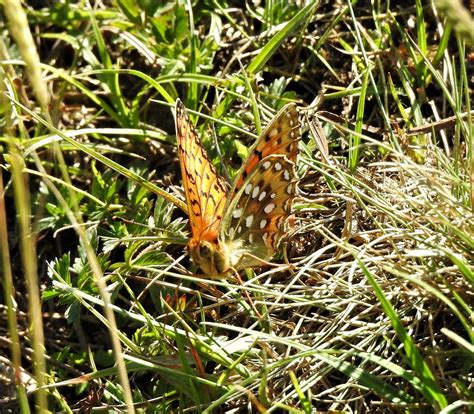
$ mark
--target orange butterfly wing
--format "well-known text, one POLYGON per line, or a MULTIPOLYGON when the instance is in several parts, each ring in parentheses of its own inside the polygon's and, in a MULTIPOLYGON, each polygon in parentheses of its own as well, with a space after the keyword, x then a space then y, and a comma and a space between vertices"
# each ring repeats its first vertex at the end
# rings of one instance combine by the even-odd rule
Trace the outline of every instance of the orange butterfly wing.
POLYGON ((218 176, 215 168, 208 158, 193 124, 189 118, 182 102, 178 99, 176 103, 176 132, 180 164, 188 211, 192 231, 191 248, 196 245, 203 239, 217 244, 219 229, 227 199, 227 192, 225 182, 218 176))

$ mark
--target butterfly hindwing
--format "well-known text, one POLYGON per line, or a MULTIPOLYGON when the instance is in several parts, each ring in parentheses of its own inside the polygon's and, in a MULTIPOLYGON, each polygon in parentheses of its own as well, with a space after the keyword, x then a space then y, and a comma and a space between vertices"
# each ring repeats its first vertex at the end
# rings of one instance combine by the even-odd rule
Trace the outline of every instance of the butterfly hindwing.
MULTIPOLYGON (((297 186, 298 181, 295 169, 295 164, 284 155, 278 154, 268 156, 259 162, 230 202, 223 219, 220 238, 224 243, 235 244, 234 240, 241 240, 241 250, 263 260, 269 260, 274 254, 282 237, 286 234, 286 224, 291 214, 292 202, 298 191, 297 186)), ((253 261, 250 258, 242 264, 247 266, 252 265, 253 261)))

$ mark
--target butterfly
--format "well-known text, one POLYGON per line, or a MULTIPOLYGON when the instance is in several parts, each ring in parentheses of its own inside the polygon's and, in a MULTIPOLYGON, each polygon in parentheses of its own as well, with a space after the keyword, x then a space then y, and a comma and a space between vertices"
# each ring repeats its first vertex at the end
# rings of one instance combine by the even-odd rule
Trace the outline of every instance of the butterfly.
POLYGON ((188 249, 192 260, 208 276, 223 277, 232 269, 239 269, 260 266, 272 258, 278 249, 280 242, 287 232, 288 223, 295 217, 291 215, 292 203, 298 192, 298 180, 295 167, 298 151, 298 142, 301 137, 299 116, 295 104, 291 103, 282 108, 264 130, 250 150, 250 155, 239 171, 230 190, 225 180, 219 175, 209 158, 182 102, 178 98, 175 108, 176 132, 179 158, 185 195, 192 235, 188 243, 188 249))

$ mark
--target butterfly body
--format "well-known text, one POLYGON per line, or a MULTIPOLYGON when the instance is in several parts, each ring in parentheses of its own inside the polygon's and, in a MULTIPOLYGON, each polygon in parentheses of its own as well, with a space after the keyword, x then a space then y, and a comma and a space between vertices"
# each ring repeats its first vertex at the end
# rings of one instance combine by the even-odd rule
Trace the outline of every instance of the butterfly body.
POLYGON ((271 259, 278 248, 281 239, 286 233, 288 223, 291 219, 291 209, 293 200, 297 193, 297 178, 295 167, 297 152, 297 142, 300 136, 300 124, 295 104, 289 104, 282 109, 264 130, 250 151, 250 156, 238 173, 230 192, 208 158, 197 133, 186 112, 183 103, 178 100, 176 104, 176 128, 180 163, 192 234, 188 247, 192 260, 208 275, 219 277, 226 274, 229 270, 257 266, 271 259))

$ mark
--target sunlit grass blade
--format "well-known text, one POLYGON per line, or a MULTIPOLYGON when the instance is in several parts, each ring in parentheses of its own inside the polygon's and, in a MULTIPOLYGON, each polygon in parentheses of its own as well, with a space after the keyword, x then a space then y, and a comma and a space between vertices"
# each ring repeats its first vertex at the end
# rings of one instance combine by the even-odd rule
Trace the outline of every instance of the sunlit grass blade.
POLYGON ((413 339, 404 328, 400 319, 392 305, 387 299, 370 270, 359 260, 359 265, 370 283, 385 312, 393 325, 399 339, 403 344, 407 360, 411 367, 418 376, 422 382, 422 392, 429 401, 435 404, 441 409, 447 406, 447 401, 434 375, 429 366, 418 351, 416 344, 413 339))

